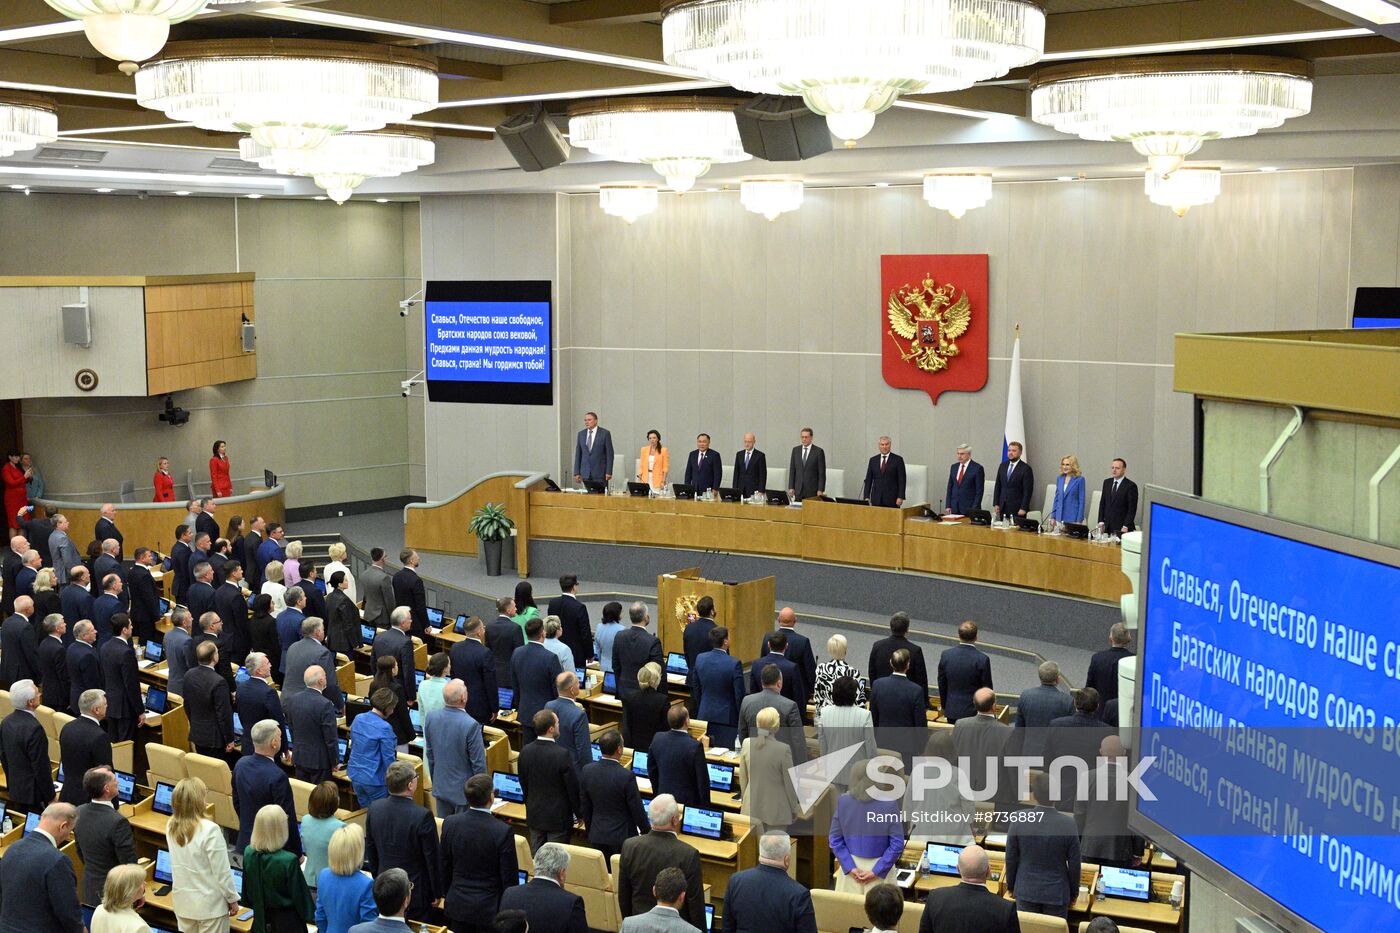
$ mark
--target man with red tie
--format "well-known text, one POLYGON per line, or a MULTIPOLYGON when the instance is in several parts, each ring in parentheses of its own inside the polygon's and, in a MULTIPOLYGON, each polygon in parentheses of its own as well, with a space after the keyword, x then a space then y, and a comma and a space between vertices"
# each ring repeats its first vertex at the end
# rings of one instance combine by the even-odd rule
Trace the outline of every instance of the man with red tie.
POLYGON ((719 488, 722 481, 722 467, 720 455, 716 452, 709 450, 710 438, 708 434, 701 433, 697 437, 697 449, 691 452, 688 458, 684 479, 684 484, 694 486, 696 496, 703 495, 706 491, 719 488))
POLYGON ((906 489, 906 473, 903 458, 899 455, 891 453, 891 438, 882 435, 878 443, 879 452, 870 459, 863 486, 862 498, 872 506, 897 508, 903 505, 906 489))
POLYGON ((985 480, 985 473, 982 465, 973 460, 970 445, 962 444, 956 448, 957 461, 950 466, 949 477, 944 500, 944 514, 968 515, 975 510, 981 509, 985 480))

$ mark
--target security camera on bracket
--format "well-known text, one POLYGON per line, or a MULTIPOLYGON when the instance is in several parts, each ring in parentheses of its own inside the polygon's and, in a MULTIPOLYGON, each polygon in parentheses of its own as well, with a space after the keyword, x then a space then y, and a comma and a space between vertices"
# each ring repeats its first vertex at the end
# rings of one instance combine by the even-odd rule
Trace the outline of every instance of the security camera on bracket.
POLYGON ((176 406, 173 401, 173 396, 167 395, 164 400, 164 409, 158 416, 158 420, 166 423, 173 427, 184 425, 189 421, 190 411, 176 406))
POLYGON ((421 378, 425 375, 425 371, 421 371, 412 378, 401 381, 401 391, 402 397, 407 398, 411 396, 413 387, 421 382, 421 378))
POLYGON ((413 305, 421 303, 423 299, 420 296, 424 294, 424 289, 420 289, 409 297, 398 302, 400 317, 407 317, 409 310, 413 305))

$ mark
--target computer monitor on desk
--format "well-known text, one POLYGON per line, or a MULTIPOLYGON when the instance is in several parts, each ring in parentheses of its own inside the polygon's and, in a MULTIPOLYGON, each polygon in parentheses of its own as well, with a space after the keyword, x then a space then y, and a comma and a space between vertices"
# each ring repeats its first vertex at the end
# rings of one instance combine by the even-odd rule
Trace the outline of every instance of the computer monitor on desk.
POLYGON ((1150 871, 1103 866, 1100 871, 1104 896, 1123 898, 1138 901, 1149 901, 1151 896, 1150 871))

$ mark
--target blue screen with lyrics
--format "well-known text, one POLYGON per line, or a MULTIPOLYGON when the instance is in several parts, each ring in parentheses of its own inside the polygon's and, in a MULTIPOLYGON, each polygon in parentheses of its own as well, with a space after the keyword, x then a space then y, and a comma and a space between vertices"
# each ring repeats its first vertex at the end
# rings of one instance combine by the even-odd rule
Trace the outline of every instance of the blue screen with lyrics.
POLYGON ((501 281, 493 282, 428 282, 424 301, 425 351, 424 375, 430 401, 549 405, 552 401, 552 285, 549 281, 501 281))
POLYGON ((1258 892, 1240 891, 1249 904, 1293 928, 1299 919, 1329 933, 1394 928, 1398 903, 1384 881, 1400 871, 1400 841, 1391 820, 1400 817, 1400 683, 1400 571, 1389 549, 1153 490, 1143 555, 1139 754, 1155 759, 1143 778, 1148 792, 1135 795, 1133 824, 1190 864, 1195 853, 1215 863, 1216 883, 1232 883, 1231 875, 1258 892))

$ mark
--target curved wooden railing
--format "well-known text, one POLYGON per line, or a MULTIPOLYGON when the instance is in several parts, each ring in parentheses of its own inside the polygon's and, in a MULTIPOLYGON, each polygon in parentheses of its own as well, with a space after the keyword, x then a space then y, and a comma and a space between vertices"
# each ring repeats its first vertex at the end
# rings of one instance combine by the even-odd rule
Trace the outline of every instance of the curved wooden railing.
MULTIPOLYGON (((187 501, 165 503, 112 503, 117 511, 115 522, 127 543, 126 554, 129 559, 133 546, 150 547, 167 554, 174 543, 174 531, 187 515, 187 501)), ((241 515, 246 521, 258 515, 269 521, 283 522, 285 518, 284 485, 280 483, 270 489, 256 490, 246 494, 217 499, 215 517, 222 530, 233 515, 241 515)), ((66 501, 45 498, 36 501, 50 515, 62 512, 71 522, 70 536, 80 548, 85 547, 101 514, 101 503, 66 501)))
POLYGON ((521 517, 512 500, 512 494, 518 482, 536 474, 529 471, 501 471, 481 477, 450 498, 437 501, 409 504, 404 508, 405 546, 418 550, 474 557, 478 552, 478 541, 467 530, 474 511, 487 502, 506 503, 508 515, 519 524, 521 517))

